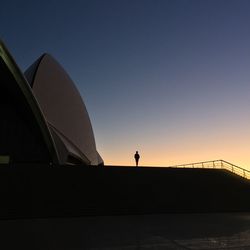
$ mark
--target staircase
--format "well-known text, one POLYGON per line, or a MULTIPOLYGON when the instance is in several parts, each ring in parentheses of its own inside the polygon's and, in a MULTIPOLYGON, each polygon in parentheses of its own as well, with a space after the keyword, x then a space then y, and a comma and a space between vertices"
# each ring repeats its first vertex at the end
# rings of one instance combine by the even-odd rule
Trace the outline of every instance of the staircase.
POLYGON ((235 165, 224 160, 215 160, 211 161, 207 161, 194 163, 177 165, 173 166, 169 166, 169 167, 174 168, 194 168, 219 169, 224 169, 229 171, 242 177, 246 179, 250 179, 250 171, 235 165))

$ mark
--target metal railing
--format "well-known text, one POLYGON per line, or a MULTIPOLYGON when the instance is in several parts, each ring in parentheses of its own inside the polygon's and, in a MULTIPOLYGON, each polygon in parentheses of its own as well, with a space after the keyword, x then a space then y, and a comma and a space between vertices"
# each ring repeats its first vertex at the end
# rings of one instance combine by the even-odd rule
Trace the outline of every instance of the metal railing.
POLYGON ((250 179, 250 171, 235 165, 224 160, 214 160, 212 161, 206 161, 202 162, 185 164, 171 166, 169 167, 176 168, 198 168, 215 169, 224 169, 229 171, 242 177, 246 179, 250 179))

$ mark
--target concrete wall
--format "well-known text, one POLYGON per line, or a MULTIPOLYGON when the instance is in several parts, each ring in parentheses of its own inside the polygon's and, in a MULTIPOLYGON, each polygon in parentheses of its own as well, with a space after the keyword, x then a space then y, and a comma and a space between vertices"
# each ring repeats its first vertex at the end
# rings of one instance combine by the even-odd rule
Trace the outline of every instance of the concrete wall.
POLYGON ((33 217, 62 216, 99 215, 134 214, 180 212, 217 212, 250 211, 250 182, 225 170, 207 169, 142 168, 126 167, 96 167, 76 166, 52 167, 41 165, 16 165, 0 167, 0 218, 33 217))

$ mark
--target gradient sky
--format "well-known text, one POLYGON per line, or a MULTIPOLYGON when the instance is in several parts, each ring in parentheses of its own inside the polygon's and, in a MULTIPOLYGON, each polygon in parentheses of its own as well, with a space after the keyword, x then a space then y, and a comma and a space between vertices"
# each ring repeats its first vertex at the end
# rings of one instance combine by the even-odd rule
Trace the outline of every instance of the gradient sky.
POLYGON ((8 1, 2 0, 0 11, 0 35, 22 70, 26 69, 35 59, 45 52, 52 54, 63 66, 77 85, 85 102, 92 122, 98 149, 106 164, 134 165, 133 156, 135 149, 140 151, 142 165, 165 166, 206 160, 223 159, 241 166, 250 169, 250 0, 102 0, 60 1, 56 0, 30 1, 8 1))

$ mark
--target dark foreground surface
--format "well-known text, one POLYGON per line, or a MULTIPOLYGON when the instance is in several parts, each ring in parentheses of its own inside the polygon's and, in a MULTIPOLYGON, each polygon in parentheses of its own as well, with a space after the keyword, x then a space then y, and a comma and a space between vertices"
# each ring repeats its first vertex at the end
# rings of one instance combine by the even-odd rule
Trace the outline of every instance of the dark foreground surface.
POLYGON ((39 249, 63 250, 88 249, 112 250, 121 249, 127 250, 138 249, 180 249, 197 249, 201 250, 210 249, 230 249, 237 250, 250 249, 250 213, 220 213, 212 214, 176 214, 154 215, 118 216, 101 216, 70 218, 55 218, 6 220, 0 221, 0 249, 30 249, 34 250, 39 249))
POLYGON ((172 213, 243 212, 250 212, 250 181, 242 178, 225 170, 209 169, 144 168, 118 167, 59 166, 55 167, 31 165, 32 166, 11 166, 0 167, 0 219, 65 217, 84 216, 90 216, 136 215, 164 213, 172 213))

